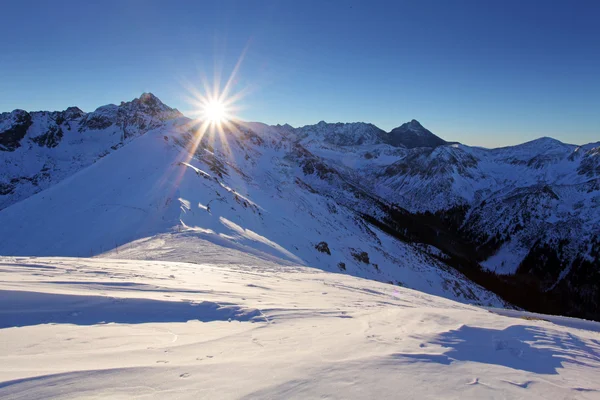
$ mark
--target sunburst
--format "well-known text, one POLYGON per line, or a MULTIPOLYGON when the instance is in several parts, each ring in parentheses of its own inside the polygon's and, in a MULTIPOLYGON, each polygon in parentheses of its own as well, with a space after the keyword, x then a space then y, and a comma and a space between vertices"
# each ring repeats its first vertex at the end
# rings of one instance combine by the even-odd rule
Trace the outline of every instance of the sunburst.
POLYGON ((210 121, 211 124, 220 124, 228 121, 230 117, 227 108, 222 102, 218 101, 211 101, 203 106, 203 119, 210 121))
POLYGON ((220 72, 217 68, 211 85, 204 75, 198 80, 199 84, 193 84, 188 81, 185 85, 188 95, 186 99, 191 109, 185 113, 194 118, 188 130, 193 132, 193 138, 188 147, 189 160, 196 155, 197 150, 204 139, 214 150, 218 149, 226 156, 233 157, 229 142, 231 134, 239 133, 239 127, 244 124, 239 118, 239 114, 242 109, 242 100, 249 92, 248 88, 239 89, 238 73, 245 54, 245 49, 240 56, 224 85, 220 72))

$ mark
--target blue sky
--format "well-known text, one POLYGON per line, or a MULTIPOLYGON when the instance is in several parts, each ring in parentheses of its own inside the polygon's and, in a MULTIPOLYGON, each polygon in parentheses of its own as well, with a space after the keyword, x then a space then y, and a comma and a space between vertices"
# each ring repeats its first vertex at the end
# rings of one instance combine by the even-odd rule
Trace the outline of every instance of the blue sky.
POLYGON ((388 130, 414 118, 444 139, 491 147, 518 143, 546 135, 571 143, 600 141, 600 1, 391 1, 189 1, 6 1, 2 2, 0 66, 0 110, 61 110, 75 104, 88 112, 103 104, 130 100, 145 91, 153 92, 167 104, 186 112, 194 107, 186 100, 189 86, 201 87, 202 76, 211 80, 219 71, 225 81, 244 52, 233 89, 247 93, 239 103, 241 118, 273 124, 286 122, 296 126, 316 123, 366 121, 388 130))

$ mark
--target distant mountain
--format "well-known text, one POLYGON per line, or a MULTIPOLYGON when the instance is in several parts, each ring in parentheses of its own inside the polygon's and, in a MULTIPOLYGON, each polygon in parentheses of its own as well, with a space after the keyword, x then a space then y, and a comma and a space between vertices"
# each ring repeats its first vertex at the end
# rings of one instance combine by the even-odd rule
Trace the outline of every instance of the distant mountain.
POLYGON ((332 145, 343 146, 354 146, 380 144, 388 144, 394 147, 401 147, 410 149, 419 147, 432 148, 444 145, 448 143, 426 129, 417 121, 413 119, 412 121, 405 123, 389 132, 384 131, 372 124, 359 122, 351 123, 328 123, 322 121, 315 125, 308 125, 297 129, 296 132, 300 139, 305 139, 309 141, 317 141, 332 145))
POLYGON ((94 255, 136 239, 154 235, 174 235, 178 244, 197 235, 256 254, 398 284, 456 299, 484 304, 498 304, 497 300, 477 284, 494 291, 515 304, 537 311, 574 315, 600 319, 600 144, 577 146, 546 138, 500 149, 483 149, 444 141, 413 119, 388 133, 368 123, 320 123, 299 128, 236 122, 222 135, 198 135, 196 121, 189 120, 149 93, 129 102, 101 107, 90 114, 73 107, 61 112, 27 112, 18 110, 0 115, 0 209, 0 255, 94 255))
POLYGON ((303 138, 305 142, 314 141, 339 146, 356 146, 383 143, 386 132, 371 124, 358 122, 356 123, 328 123, 322 121, 315 125, 309 125, 296 129, 295 133, 301 141, 303 138))
POLYGON ((420 147, 428 147, 433 148, 447 144, 447 142, 432 133, 421 125, 418 121, 413 119, 409 122, 405 123, 391 131, 386 137, 386 142, 391 145, 396 147, 403 146, 410 149, 420 147))

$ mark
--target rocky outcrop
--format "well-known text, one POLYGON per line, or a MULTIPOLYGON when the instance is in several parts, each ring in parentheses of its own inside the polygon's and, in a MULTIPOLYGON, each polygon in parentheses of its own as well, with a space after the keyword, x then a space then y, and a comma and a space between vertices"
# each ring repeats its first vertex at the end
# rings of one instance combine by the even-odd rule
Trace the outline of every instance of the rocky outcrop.
POLYGON ((21 142, 26 135, 29 128, 32 124, 32 118, 30 114, 23 110, 14 110, 13 112, 0 114, 0 151, 14 151, 21 146, 21 142))

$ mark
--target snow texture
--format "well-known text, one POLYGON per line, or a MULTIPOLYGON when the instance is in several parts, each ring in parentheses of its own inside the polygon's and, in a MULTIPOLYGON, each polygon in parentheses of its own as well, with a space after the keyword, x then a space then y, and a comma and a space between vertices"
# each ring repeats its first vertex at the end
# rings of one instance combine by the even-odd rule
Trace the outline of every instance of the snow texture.
POLYGON ((334 274, 304 267, 281 265, 208 243, 197 248, 206 264, 141 260, 7 257, 0 259, 0 397, 6 399, 89 398, 350 398, 597 399, 600 395, 600 323, 504 310, 486 310, 407 289, 341 274, 334 274))

